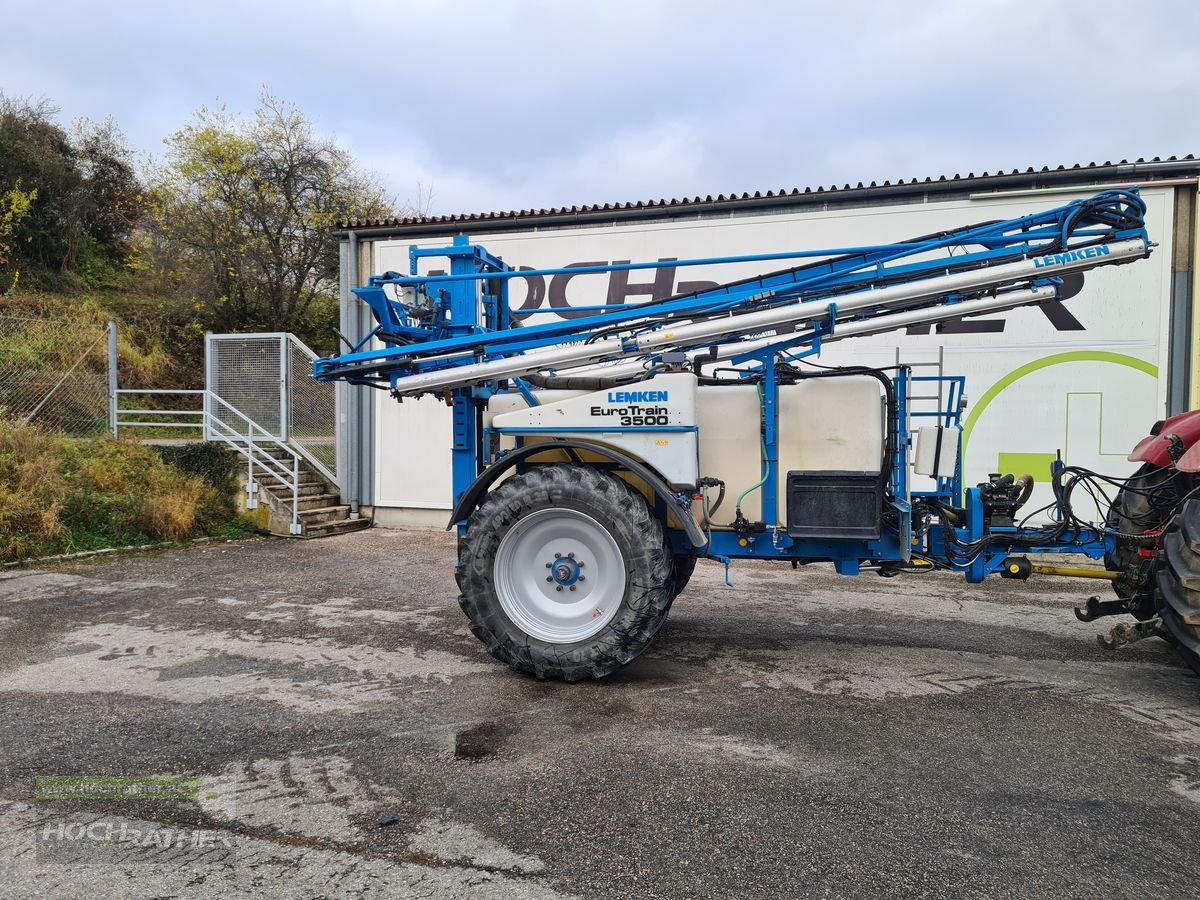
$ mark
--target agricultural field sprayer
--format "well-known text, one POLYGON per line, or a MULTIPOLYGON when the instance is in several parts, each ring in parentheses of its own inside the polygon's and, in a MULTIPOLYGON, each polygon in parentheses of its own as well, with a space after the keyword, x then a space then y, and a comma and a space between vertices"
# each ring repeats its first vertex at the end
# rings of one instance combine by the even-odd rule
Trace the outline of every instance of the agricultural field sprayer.
MULTIPOLYGON (((511 279, 568 271, 518 269, 462 236, 445 248, 410 248, 411 272, 376 275, 354 292, 372 311, 377 327, 341 354, 315 361, 314 377, 382 388, 399 399, 436 394, 453 407, 453 511, 449 519, 459 536, 456 576, 470 628, 495 657, 520 673, 570 681, 607 676, 648 649, 700 559, 789 561, 794 568, 823 561, 844 575, 957 571, 976 584, 993 575, 1020 580, 1038 574, 1103 578, 1116 594, 1075 611, 1083 620, 1126 614, 1135 621, 1113 627, 1110 646, 1156 635, 1175 643, 1189 663, 1200 668, 1200 410, 1158 422, 1128 457, 1141 467, 1118 478, 1059 461, 1052 466, 1052 503, 1027 512, 1035 479, 1024 473, 996 473, 979 485, 963 485, 961 416, 966 402, 964 377, 915 375, 910 367, 822 366, 815 362, 825 344, 1065 299, 1078 294, 1086 271, 1143 260, 1154 248, 1145 229, 1145 205, 1135 190, 1110 190, 1056 208, 883 245, 673 261, 670 266, 754 264, 780 270, 661 300, 580 307, 556 322, 520 323, 507 302, 511 279), (912 389, 933 384, 944 401, 933 413, 913 410, 912 389), (1104 568, 1054 564, 1052 554, 1079 554, 1104 562, 1104 568), (447 274, 417 275, 427 258, 445 259, 447 274)), ((658 268, 669 263, 647 262, 570 269, 574 273, 658 268)), ((388 461, 402 465, 402 447, 388 461)))

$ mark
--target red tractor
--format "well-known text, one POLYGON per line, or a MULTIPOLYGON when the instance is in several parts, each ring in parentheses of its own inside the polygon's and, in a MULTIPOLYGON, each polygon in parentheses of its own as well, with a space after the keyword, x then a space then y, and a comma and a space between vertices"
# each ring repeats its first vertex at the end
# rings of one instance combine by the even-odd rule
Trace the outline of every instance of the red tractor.
POLYGON ((1122 485, 1105 522, 1118 536, 1118 546, 1105 560, 1107 569, 1122 573, 1112 584, 1120 600, 1088 607, 1091 613, 1112 605, 1112 612, 1131 613, 1145 624, 1145 632, 1153 631, 1176 644, 1189 664, 1200 673, 1200 409, 1158 421, 1147 436, 1138 443, 1127 459, 1143 465, 1122 485))

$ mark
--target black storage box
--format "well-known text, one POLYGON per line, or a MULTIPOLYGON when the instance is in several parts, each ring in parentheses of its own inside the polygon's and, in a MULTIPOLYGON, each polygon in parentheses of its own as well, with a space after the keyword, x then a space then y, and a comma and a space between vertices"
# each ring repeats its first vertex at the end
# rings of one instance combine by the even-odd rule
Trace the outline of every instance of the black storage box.
POLYGON ((878 472, 844 471, 818 471, 808 472, 790 471, 787 475, 787 534, 794 538, 839 539, 876 539, 880 538, 883 494, 883 474, 878 472))

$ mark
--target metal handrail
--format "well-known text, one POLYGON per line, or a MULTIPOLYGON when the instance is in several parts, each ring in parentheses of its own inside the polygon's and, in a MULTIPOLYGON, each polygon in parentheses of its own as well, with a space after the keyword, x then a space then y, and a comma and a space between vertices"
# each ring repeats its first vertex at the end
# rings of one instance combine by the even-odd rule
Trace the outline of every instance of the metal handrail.
POLYGON ((268 431, 212 391, 204 391, 204 407, 206 427, 205 435, 214 434, 248 458, 248 477, 247 490, 252 494, 257 491, 258 484, 254 477, 255 451, 259 450, 261 456, 257 461, 264 472, 280 481, 292 493, 292 520, 289 529, 292 534, 302 534, 302 527, 299 522, 299 464, 300 456, 294 448, 275 437, 268 431), (285 450, 291 457, 291 468, 290 473, 279 460, 258 448, 255 442, 255 429, 261 432, 263 440, 285 450), (247 427, 246 434, 240 434, 230 425, 211 411, 213 401, 240 419, 247 427), (226 429, 227 433, 221 433, 214 425, 226 429))
MULTIPOLYGON (((341 482, 336 474, 297 441, 294 447, 302 456, 333 484, 340 486, 341 482)), ((293 334, 286 333, 287 342, 298 350, 312 362, 320 358, 317 354, 302 341, 293 334)))
POLYGON ((300 455, 333 484, 340 486, 340 482, 334 473, 333 473, 318 459, 314 455, 301 445, 297 444, 294 447, 290 445, 285 445, 300 455))
POLYGON ((205 390, 141 389, 117 389, 114 393, 115 413, 113 417, 112 430, 114 436, 118 435, 121 427, 142 427, 204 429, 204 409, 187 410, 120 409, 119 398, 123 395, 161 395, 192 396, 203 395, 205 390), (199 416, 199 420, 195 422, 177 422, 153 421, 121 420, 121 414, 145 416, 199 416))
POLYGON ((258 484, 255 467, 261 469, 264 475, 274 478, 292 495, 292 519, 289 529, 292 534, 301 534, 303 530, 299 520, 300 456, 312 462, 310 455, 287 444, 215 393, 208 390, 134 389, 118 389, 115 395, 159 395, 196 396, 202 397, 202 408, 198 410, 119 410, 114 418, 114 435, 119 435, 119 427, 179 427, 200 429, 206 439, 217 439, 229 445, 247 459, 247 491, 250 496, 249 508, 256 508, 258 484), (199 416, 198 422, 171 423, 155 421, 121 421, 120 413, 131 415, 156 415, 199 416), (214 412, 214 402, 241 422, 244 433, 214 412), (291 458, 290 466, 264 450, 266 445, 282 448, 291 458))

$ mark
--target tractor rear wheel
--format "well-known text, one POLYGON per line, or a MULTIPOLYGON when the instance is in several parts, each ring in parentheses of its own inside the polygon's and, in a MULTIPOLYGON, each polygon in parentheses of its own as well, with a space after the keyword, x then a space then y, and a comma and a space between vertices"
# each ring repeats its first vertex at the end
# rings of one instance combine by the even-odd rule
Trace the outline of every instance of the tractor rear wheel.
POLYGON ((543 679, 579 680, 604 677, 645 652, 662 626, 671 602, 675 571, 661 522, 654 516, 644 499, 623 481, 585 465, 540 465, 501 483, 471 516, 459 556, 460 604, 470 622, 470 628, 492 655, 519 672, 543 679))
MULTIPOLYGON (((1105 520, 1106 527, 1122 534, 1136 535, 1159 529, 1165 526, 1179 500, 1174 481, 1176 473, 1169 467, 1145 464, 1127 480, 1118 493, 1105 520)), ((1155 587, 1151 578, 1143 575, 1132 598, 1128 582, 1112 582, 1114 591, 1128 604, 1133 615, 1142 621, 1155 616, 1155 587)), ((1115 551, 1105 555, 1105 567, 1111 571, 1126 571, 1142 562, 1133 543, 1121 543, 1115 551)))
POLYGON ((1200 498, 1187 501, 1165 530, 1162 540, 1162 552, 1157 565, 1158 608, 1167 632, 1172 637, 1189 664, 1200 673, 1200 498))

